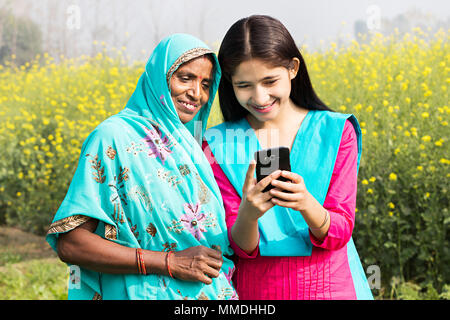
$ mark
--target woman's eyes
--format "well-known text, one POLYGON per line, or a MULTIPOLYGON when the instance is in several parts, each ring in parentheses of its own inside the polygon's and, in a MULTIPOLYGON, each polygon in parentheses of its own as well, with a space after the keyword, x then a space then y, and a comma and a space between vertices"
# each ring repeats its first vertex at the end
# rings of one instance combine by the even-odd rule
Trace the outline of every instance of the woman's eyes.
MULTIPOLYGON (((179 78, 183 83, 187 83, 193 80, 194 80, 194 78, 187 76, 180 76, 179 78)), ((207 82, 202 82, 202 84, 203 88, 208 89, 210 88, 210 84, 207 82)))

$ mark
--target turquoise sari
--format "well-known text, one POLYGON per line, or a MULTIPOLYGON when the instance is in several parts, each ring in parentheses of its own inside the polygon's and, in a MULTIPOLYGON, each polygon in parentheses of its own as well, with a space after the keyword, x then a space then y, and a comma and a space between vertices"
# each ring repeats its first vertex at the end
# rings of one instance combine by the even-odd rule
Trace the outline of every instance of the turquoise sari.
POLYGON ((72 230, 92 217, 100 222, 95 233, 106 239, 131 248, 141 248, 154 251, 179 251, 199 245, 222 250, 224 262, 219 276, 209 286, 199 282, 188 282, 161 275, 117 274, 101 273, 72 265, 69 287, 69 299, 237 299, 236 293, 230 281, 235 265, 226 257, 233 254, 228 241, 222 199, 211 168, 198 142, 202 137, 220 79, 221 73, 217 58, 204 43, 189 35, 176 34, 163 40, 155 49, 147 64, 134 92, 124 110, 101 123, 89 136, 83 144, 78 166, 66 196, 55 216, 47 236, 48 243, 56 250, 58 234, 72 230), (170 94, 170 78, 180 65, 205 54, 211 54, 214 58, 214 79, 210 89, 209 100, 190 123, 184 124, 180 121, 170 94))

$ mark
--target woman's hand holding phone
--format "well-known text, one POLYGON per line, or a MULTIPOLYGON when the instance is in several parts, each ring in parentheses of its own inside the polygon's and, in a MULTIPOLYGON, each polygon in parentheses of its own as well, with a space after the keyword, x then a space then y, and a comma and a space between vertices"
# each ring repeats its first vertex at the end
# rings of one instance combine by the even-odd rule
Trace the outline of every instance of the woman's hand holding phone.
POLYGON ((242 192, 243 196, 239 209, 239 214, 252 221, 256 221, 275 205, 272 201, 272 194, 268 192, 263 192, 263 190, 275 180, 281 176, 281 170, 277 170, 258 182, 254 176, 256 167, 256 161, 252 160, 248 168, 242 192))
POLYGON ((310 207, 312 203, 312 196, 308 191, 305 185, 303 178, 299 175, 293 172, 286 171, 282 171, 279 175, 291 181, 287 182, 275 180, 270 183, 276 188, 270 190, 269 192, 271 196, 271 202, 275 205, 277 205, 288 208, 291 208, 298 211, 303 211, 310 207))

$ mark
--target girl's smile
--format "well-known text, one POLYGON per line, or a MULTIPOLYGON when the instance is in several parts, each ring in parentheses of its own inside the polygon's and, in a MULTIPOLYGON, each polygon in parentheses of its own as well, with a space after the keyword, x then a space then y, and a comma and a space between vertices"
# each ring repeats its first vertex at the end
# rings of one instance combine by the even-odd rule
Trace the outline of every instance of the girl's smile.
POLYGON ((240 105, 249 111, 251 117, 258 122, 263 122, 275 120, 278 118, 282 111, 291 106, 292 102, 290 98, 291 86, 291 80, 296 77, 297 69, 288 69, 284 67, 274 67, 260 59, 253 59, 242 62, 237 68, 232 78, 232 83, 235 95, 240 105))

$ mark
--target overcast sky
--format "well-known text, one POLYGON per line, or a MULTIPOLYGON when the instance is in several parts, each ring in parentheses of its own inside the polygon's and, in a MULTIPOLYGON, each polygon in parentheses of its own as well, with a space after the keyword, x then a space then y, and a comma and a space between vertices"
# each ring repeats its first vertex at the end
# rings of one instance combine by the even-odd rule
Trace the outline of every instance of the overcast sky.
POLYGON ((213 49, 217 49, 221 40, 230 26, 239 19, 254 14, 266 14, 278 18, 289 30, 299 45, 305 44, 311 49, 320 48, 322 39, 325 46, 331 41, 347 37, 354 38, 354 21, 361 20, 367 23, 372 23, 371 19, 391 19, 398 15, 415 10, 423 14, 429 14, 432 20, 450 21, 450 1, 446 0, 266 0, 38 0, 0 0, 0 3, 10 1, 22 15, 28 15, 41 26, 47 46, 54 44, 63 36, 67 43, 62 47, 76 55, 91 53, 93 40, 102 40, 117 47, 126 46, 128 53, 140 59, 144 58, 162 38, 172 33, 181 32, 193 34, 208 43, 213 49), (69 28, 74 21, 80 24, 75 28, 69 28), (75 14, 79 14, 79 19, 73 19, 75 14))

